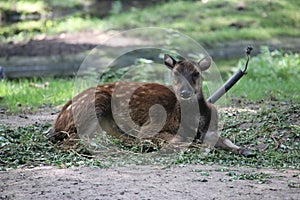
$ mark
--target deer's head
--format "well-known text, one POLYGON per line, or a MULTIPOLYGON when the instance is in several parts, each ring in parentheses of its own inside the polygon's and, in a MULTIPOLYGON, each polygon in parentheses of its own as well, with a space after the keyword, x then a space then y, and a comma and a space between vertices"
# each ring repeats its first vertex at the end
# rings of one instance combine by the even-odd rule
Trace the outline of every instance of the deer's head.
POLYGON ((181 61, 177 61, 169 55, 165 53, 164 58, 164 62, 166 66, 172 70, 173 76, 173 87, 175 91, 176 97, 183 100, 187 100, 194 96, 202 95, 202 80, 201 73, 209 68, 211 64, 211 57, 208 56, 204 58, 198 62, 196 62, 185 60, 181 61))

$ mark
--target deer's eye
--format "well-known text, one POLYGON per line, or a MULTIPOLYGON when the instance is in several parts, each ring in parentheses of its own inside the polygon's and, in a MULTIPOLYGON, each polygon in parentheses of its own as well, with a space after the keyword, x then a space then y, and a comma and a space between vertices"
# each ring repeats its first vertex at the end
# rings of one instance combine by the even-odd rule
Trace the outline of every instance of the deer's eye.
POLYGON ((197 71, 192 74, 193 78, 198 78, 200 75, 201 74, 197 71))

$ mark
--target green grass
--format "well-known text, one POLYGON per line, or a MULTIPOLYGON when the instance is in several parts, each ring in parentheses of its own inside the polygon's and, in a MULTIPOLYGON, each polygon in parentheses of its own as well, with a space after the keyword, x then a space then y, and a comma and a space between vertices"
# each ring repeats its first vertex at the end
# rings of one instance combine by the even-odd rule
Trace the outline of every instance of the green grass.
POLYGON ((32 39, 35 35, 44 33, 49 34, 55 34, 63 32, 74 32, 78 31, 92 27, 98 27, 101 25, 96 25, 96 23, 100 23, 100 20, 92 20, 87 16, 85 17, 81 15, 80 9, 77 7, 81 6, 82 2, 78 0, 69 0, 65 1, 53 0, 46 1, 38 0, 9 0, 5 1, 0 1, 0 13, 8 10, 12 11, 16 11, 24 15, 30 13, 37 12, 41 14, 42 16, 49 15, 49 10, 65 11, 69 9, 76 9, 78 10, 69 15, 64 15, 59 18, 54 19, 42 17, 41 20, 35 21, 22 21, 15 23, 6 23, 4 22, 0 23, 0 41, 9 42, 9 41, 20 42, 26 40, 32 39))
MULTIPOLYGON (((229 91, 228 95, 234 97, 243 96, 253 101, 264 99, 293 100, 300 103, 300 86, 299 82, 300 78, 300 58, 299 54, 285 53, 278 50, 270 52, 266 46, 261 49, 262 53, 258 56, 254 57, 250 60, 248 71, 248 74, 229 91)), ((241 60, 238 64, 238 68, 243 69, 245 61, 241 60)))
POLYGON ((62 1, 58 0, 46 0, 48 1, 41 0, 6 0, 0 2, 0 8, 5 9, 12 9, 12 8, 17 11, 29 12, 33 12, 37 11, 42 12, 49 7, 68 8, 73 8, 81 4, 80 0, 66 0, 62 1))
MULTIPOLYGON (((65 32, 71 32, 89 29, 94 29, 103 31, 116 30, 125 30, 133 28, 150 27, 155 27, 170 28, 181 32, 193 38, 197 41, 203 44, 211 45, 215 42, 251 39, 260 40, 271 39, 278 36, 300 36, 299 30, 300 26, 300 15, 298 11, 300 7, 300 2, 296 0, 283 0, 263 1, 249 0, 245 1, 245 6, 243 10, 237 10, 238 0, 229 0, 224 2, 214 1, 209 1, 205 4, 200 1, 174 1, 157 5, 143 9, 132 9, 128 12, 112 14, 111 16, 101 19, 90 16, 85 13, 78 12, 56 19, 47 19, 34 22, 22 22, 10 25, 2 25, 0 32, 0 40, 6 41, 28 39, 39 33, 54 34, 65 32)), ((26 8, 29 6, 18 6, 19 4, 30 5, 41 12, 46 12, 45 8, 55 6, 61 9, 66 9, 77 6, 81 3, 77 1, 69 1, 66 3, 58 3, 61 1, 50 1, 49 5, 42 1, 36 1, 24 0, 17 3, 17 10, 21 8, 26 8)), ((0 9, 12 7, 15 1, 9 1, 5 3, 0 3, 0 9)))
POLYGON ((40 80, 36 79, 30 80, 25 79, 23 80, 15 81, 1 80, 0 95, 1 99, 0 100, 1 107, 6 109, 9 111, 7 112, 33 111, 43 107, 50 107, 62 104, 71 99, 73 95, 73 80, 63 79, 50 79, 40 80))
POLYGON ((135 10, 131 12, 113 16, 107 19, 111 23, 113 28, 118 29, 123 29, 153 26, 175 29, 190 36, 198 41, 202 43, 210 43, 220 41, 252 39, 269 39, 275 36, 283 35, 290 36, 300 35, 297 30, 300 26, 300 16, 297 11, 300 5, 298 1, 274 1, 270 2, 266 1, 245 1, 245 10, 239 12, 236 8, 237 2, 233 0, 224 2, 214 1, 209 1, 206 5, 199 1, 195 2, 179 1, 168 3, 142 10, 135 10), (235 24, 240 24, 242 28, 231 27, 235 24))
POLYGON ((16 11, 21 12, 34 12, 38 11, 41 12, 45 9, 44 8, 45 5, 43 1, 27 0, 6 0, 0 2, 0 8, 8 10, 13 9, 16 11))

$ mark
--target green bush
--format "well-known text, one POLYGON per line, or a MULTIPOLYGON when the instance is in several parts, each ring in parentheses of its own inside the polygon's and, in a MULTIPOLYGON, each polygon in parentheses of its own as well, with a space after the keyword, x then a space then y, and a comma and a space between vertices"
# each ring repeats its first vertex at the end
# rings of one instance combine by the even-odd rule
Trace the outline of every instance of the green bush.
MULTIPOLYGON (((250 100, 254 101, 259 100, 270 100, 268 99, 277 100, 283 100, 300 101, 300 93, 299 95, 300 87, 299 81, 300 77, 300 63, 299 54, 295 53, 286 53, 280 50, 271 51, 266 47, 262 47, 260 54, 250 59, 249 66, 247 72, 247 76, 239 81, 229 92, 232 98, 234 96, 236 97, 243 96, 250 100)), ((244 67, 245 59, 241 59, 236 67, 243 69, 244 67)), ((236 71, 236 68, 233 70, 236 71)))
MULTIPOLYGON (((280 50, 275 50, 271 52, 268 47, 264 46, 265 47, 261 47, 261 54, 252 58, 250 62, 250 66, 248 72, 248 77, 254 80, 259 81, 274 81, 279 79, 282 80, 287 80, 293 78, 300 78, 300 63, 299 54, 295 53, 296 54, 290 53, 285 53, 280 50)), ((245 63, 239 62, 238 66, 242 69, 245 63)))

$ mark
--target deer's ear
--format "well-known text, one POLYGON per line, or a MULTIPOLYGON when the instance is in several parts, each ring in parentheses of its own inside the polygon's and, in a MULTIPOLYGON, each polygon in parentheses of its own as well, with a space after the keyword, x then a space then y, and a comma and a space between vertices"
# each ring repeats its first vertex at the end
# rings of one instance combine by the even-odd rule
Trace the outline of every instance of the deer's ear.
POLYGON ((200 67, 201 71, 204 71, 208 69, 211 65, 212 60, 210 56, 208 56, 204 58, 199 61, 198 63, 200 67))
POLYGON ((169 55, 167 54, 165 54, 164 57, 164 63, 168 68, 173 69, 176 63, 176 60, 169 55))

